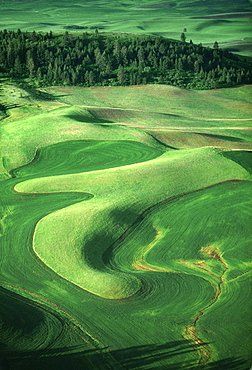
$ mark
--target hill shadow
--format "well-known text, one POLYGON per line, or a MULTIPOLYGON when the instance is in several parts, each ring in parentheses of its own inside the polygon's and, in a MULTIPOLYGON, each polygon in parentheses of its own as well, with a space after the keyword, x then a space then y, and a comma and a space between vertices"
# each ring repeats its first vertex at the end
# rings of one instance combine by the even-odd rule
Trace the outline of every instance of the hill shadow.
MULTIPOLYGON (((18 369, 33 370, 33 369, 40 370, 44 369, 51 370, 84 370, 102 370, 106 369, 115 370, 135 370, 139 369, 168 370, 191 370, 195 369, 204 370, 246 370, 250 368, 246 360, 235 358, 228 358, 203 365, 197 364, 197 361, 189 360, 187 354, 194 352, 196 348, 195 343, 185 340, 179 340, 161 344, 148 344, 110 351, 109 348, 83 350, 83 346, 66 347, 55 349, 49 348, 43 351, 6 352, 0 361, 0 370, 18 369)), ((208 344, 200 345, 197 346, 201 347, 208 344)))
POLYGON ((217 139, 228 141, 237 142, 245 142, 245 140, 244 139, 232 136, 211 134, 203 133, 197 133, 195 134, 199 135, 212 138, 217 139))
POLYGON ((113 121, 107 120, 102 119, 92 115, 92 112, 91 115, 93 116, 88 116, 84 114, 80 114, 76 113, 77 114, 73 114, 65 115, 65 117, 69 118, 78 122, 88 123, 99 124, 106 124, 113 123, 113 121))
POLYGON ((7 115, 7 112, 8 110, 20 107, 21 106, 17 104, 13 104, 3 103, 4 102, 0 103, 0 111, 1 111, 5 114, 7 115))
POLYGON ((55 101, 57 98, 58 97, 48 92, 44 91, 41 90, 30 86, 24 85, 26 86, 22 86, 25 91, 33 98, 42 101, 55 101))

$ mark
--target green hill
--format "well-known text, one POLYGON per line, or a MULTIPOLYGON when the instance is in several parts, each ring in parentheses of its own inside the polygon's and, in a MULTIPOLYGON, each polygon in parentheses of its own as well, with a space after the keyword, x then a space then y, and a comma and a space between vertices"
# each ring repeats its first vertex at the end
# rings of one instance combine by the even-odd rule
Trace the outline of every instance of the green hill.
POLYGON ((251 366, 250 311, 251 211, 251 85, 214 90, 188 90, 166 85, 116 86, 92 87, 56 86, 34 92, 6 81, 2 83, 1 96, 4 109, 0 127, 1 137, 0 228, 2 289, 0 309, 1 367, 15 369, 104 369, 237 369, 246 370, 251 366))
POLYGON ((62 1, 57 0, 17 1, 1 0, 1 17, 0 29, 16 30, 19 28, 26 31, 62 32, 66 30, 79 31, 91 31, 96 28, 105 32, 122 32, 153 35, 180 40, 180 35, 185 28, 188 42, 191 38, 195 44, 202 42, 204 46, 212 46, 214 42, 218 41, 221 47, 245 55, 251 55, 251 29, 250 20, 252 9, 251 2, 247 0, 236 1, 232 0, 205 1, 197 0, 173 0, 169 1, 145 0, 138 1, 134 0, 117 1, 113 0, 109 2, 102 0, 84 2, 77 0, 73 3, 66 0, 62 1))

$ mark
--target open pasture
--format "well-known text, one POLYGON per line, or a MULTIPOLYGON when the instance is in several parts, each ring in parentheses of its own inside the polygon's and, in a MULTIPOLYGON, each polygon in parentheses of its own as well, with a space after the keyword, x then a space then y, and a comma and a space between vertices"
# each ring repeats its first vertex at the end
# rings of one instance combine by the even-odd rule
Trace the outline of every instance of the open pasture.
POLYGON ((228 369, 247 370, 251 367, 249 327, 251 302, 249 302, 251 225, 251 114, 250 87, 205 91, 187 91, 167 86, 150 86, 90 88, 54 87, 45 91, 51 99, 46 101, 12 85, 13 93, 3 96, 9 107, 0 125, 2 166, 0 231, 2 259, 1 323, 0 330, 5 343, 1 365, 13 369, 95 369, 228 369), (20 310, 23 314, 23 322, 16 317, 20 310))
POLYGON ((96 27, 101 32, 119 32, 160 35, 169 38, 180 39, 181 32, 185 29, 188 42, 191 38, 194 43, 201 43, 212 46, 216 39, 222 47, 226 47, 235 52, 251 56, 251 29, 250 20, 252 12, 252 8, 250 0, 232 1, 219 0, 208 2, 204 1, 178 0, 166 2, 154 0, 138 2, 134 0, 121 2, 115 1, 77 1, 73 4, 68 1, 51 1, 47 0, 10 2, 6 0, 1 0, 1 8, 0 29, 15 30, 19 28, 24 31, 51 31, 55 32, 66 30, 80 32, 93 31, 96 27))

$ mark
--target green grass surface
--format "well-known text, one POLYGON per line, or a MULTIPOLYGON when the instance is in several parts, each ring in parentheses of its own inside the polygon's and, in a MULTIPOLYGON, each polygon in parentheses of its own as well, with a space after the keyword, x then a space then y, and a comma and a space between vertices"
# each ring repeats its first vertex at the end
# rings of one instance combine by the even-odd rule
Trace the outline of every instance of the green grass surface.
POLYGON ((250 173, 252 173, 252 163, 251 152, 235 151, 231 151, 233 152, 224 152, 223 154, 225 157, 230 159, 241 165, 243 167, 250 173))
POLYGON ((73 4, 66 1, 55 1, 41 0, 34 2, 19 2, 11 3, 6 0, 1 0, 1 29, 19 29, 33 31, 60 31, 68 29, 79 31, 89 31, 96 28, 106 32, 122 32, 161 35, 169 38, 180 39, 181 32, 186 28, 186 35, 188 42, 191 38, 195 43, 212 44, 217 40, 224 47, 228 47, 235 51, 247 55, 251 55, 251 32, 250 19, 252 8, 250 1, 244 0, 237 2, 233 0, 228 2, 224 0, 207 2, 190 0, 165 2, 151 1, 127 1, 121 2, 115 1, 109 2, 101 1, 83 3, 78 1, 73 4))
MULTIPOLYGON (((245 302, 248 294, 249 285, 248 283, 251 270, 251 254, 250 250, 251 238, 250 225, 252 221, 249 211, 251 204, 251 182, 234 182, 230 181, 169 201, 151 208, 143 214, 139 222, 135 223, 124 240, 119 242, 107 252, 106 257, 109 264, 114 268, 119 268, 125 271, 137 270, 142 271, 156 271, 170 274, 175 273, 197 276, 209 282, 209 289, 215 297, 212 301, 205 306, 199 302, 201 295, 201 281, 198 288, 187 292, 188 296, 180 301, 187 300, 186 311, 196 302, 199 309, 203 313, 202 320, 198 318, 196 322, 192 319, 192 327, 204 330, 204 341, 217 347, 218 338, 221 338, 221 353, 227 356, 236 352, 237 337, 245 339, 244 346, 238 346, 239 352, 243 352, 245 357, 250 351, 249 341, 251 326, 251 316, 249 308, 245 302), (247 323, 243 322, 242 316, 249 318, 247 323), (209 248, 216 253, 206 253, 209 248), (234 299, 234 305, 229 301, 234 299), (234 297, 229 295, 234 293, 234 297)), ((177 305, 172 305, 171 310, 176 310, 177 305)), ((216 353, 213 358, 219 359, 216 353)))
MULTIPOLYGON (((57 96, 57 100, 65 104, 93 106, 94 108, 91 112, 95 114, 99 113, 95 107, 108 107, 107 113, 113 122, 115 117, 121 119, 135 117, 135 121, 141 123, 141 114, 143 118, 146 126, 155 121, 158 113, 165 113, 169 115, 165 117, 157 117, 163 121, 176 122, 179 118, 179 125, 183 126, 183 119, 191 118, 190 126, 186 121, 187 128, 199 124, 204 120, 207 120, 207 126, 214 126, 214 121, 220 118, 221 121, 225 119, 240 119, 251 118, 251 86, 243 86, 235 88, 204 91, 190 91, 181 89, 173 86, 159 85, 145 85, 140 86, 118 87, 94 87, 90 88, 56 87, 49 88, 48 91, 57 96), (125 109, 112 111, 108 108, 116 108, 125 109), (148 120, 143 115, 147 110, 148 120), (211 98, 211 104, 208 103, 211 98)), ((222 124, 237 126, 237 122, 230 122, 222 124)), ((101 112, 101 116, 106 114, 106 108, 101 112)), ((249 123, 251 128, 251 122, 246 122, 246 126, 249 123)))
POLYGON ((43 176, 58 175, 92 171, 121 166, 141 162, 155 158, 163 153, 162 149, 153 148, 141 143, 132 141, 119 141, 115 142, 95 141, 70 141, 57 144, 40 149, 37 153, 34 160, 30 164, 15 170, 13 174, 18 177, 22 177, 29 176, 33 177, 37 176, 41 177, 43 176))
POLYGON ((132 295, 131 278, 128 282, 121 273, 116 279, 115 290, 113 276, 101 260, 92 259, 95 263, 90 260, 89 250, 94 250, 93 254, 103 253, 120 234, 128 221, 122 218, 120 227, 118 228, 117 220, 110 216, 117 212, 121 214, 121 209, 127 208, 130 216, 135 218, 145 208, 163 199, 199 188, 211 185, 216 182, 224 181, 235 178, 248 178, 247 172, 234 163, 224 160, 220 156, 210 149, 199 149, 172 153, 168 152, 157 159, 138 164, 88 173, 45 178, 40 178, 19 183, 15 187, 16 191, 24 193, 45 193, 65 191, 73 191, 90 193, 94 195, 94 199, 86 204, 79 204, 55 213, 51 213, 47 218, 43 218, 37 225, 34 236, 34 248, 36 252, 45 263, 62 276, 88 290, 104 297, 113 298, 132 295), (78 225, 85 219, 85 224, 80 232, 78 225), (122 275, 123 281, 120 288, 119 282, 122 275))
MULTIPOLYGON (((53 369, 68 370, 95 369, 172 369, 225 369, 248 370, 251 365, 250 247, 251 243, 251 86, 207 91, 185 91, 171 86, 97 87, 93 88, 51 87, 40 96, 4 81, 1 86, 0 125, 1 144, 0 151, 0 233, 1 255, 0 327, 1 345, 0 368, 36 370, 53 369)), ((113 2, 94 1, 78 2, 41 0, 12 2, 1 0, 0 29, 54 32, 70 31, 83 32, 99 28, 99 32, 120 32, 150 34, 179 39, 185 27, 186 40, 212 47, 215 40, 222 47, 244 55, 251 55, 251 1, 200 1, 178 0, 164 3, 152 0, 113 2)))
POLYGON ((84 140, 128 140, 144 142, 153 142, 153 146, 155 141, 144 133, 139 132, 137 129, 120 126, 112 126, 99 123, 102 121, 98 118, 95 120, 92 114, 85 109, 76 107, 60 107, 45 113, 34 114, 27 118, 23 118, 5 121, 2 126, 2 154, 6 169, 10 169, 21 166, 30 162, 36 154, 36 149, 59 142, 65 141, 84 140))
POLYGON ((187 91, 167 86, 76 88, 61 87, 46 89, 48 101, 6 82, 1 92, 9 116, 1 121, 1 132, 0 237, 2 261, 1 270, 2 277, 0 334, 4 342, 0 366, 15 369, 111 369, 205 369, 249 369, 251 341, 249 333, 251 320, 249 295, 251 227, 251 117, 250 86, 210 91, 187 91))
POLYGON ((47 90, 55 97, 53 101, 38 101, 27 92, 8 84, 3 90, 3 98, 6 104, 15 103, 16 107, 9 110, 10 116, 1 123, 1 151, 5 169, 10 170, 31 162, 39 148, 59 142, 79 140, 125 140, 138 141, 153 147, 159 146, 155 138, 168 145, 188 148, 198 146, 216 146, 229 148, 246 149, 251 148, 250 132, 251 126, 251 103, 249 99, 251 88, 247 86, 219 91, 185 91, 175 87, 150 85, 138 87, 103 87, 81 89, 81 88, 67 88, 55 87, 47 90), (190 135, 189 142, 185 142, 182 131, 197 133, 204 133, 232 137, 231 144, 226 140, 219 142, 197 135, 190 135), (166 130, 172 130, 181 131, 181 140, 177 137, 162 137, 166 130), (149 128, 151 135, 144 131, 149 128))

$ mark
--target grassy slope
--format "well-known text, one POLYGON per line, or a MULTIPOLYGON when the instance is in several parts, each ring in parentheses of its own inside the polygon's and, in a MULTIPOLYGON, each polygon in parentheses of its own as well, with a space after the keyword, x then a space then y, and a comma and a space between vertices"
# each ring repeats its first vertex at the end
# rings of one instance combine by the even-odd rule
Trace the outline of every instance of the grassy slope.
MULTIPOLYGON (((249 246, 251 242, 251 234, 249 228, 251 221, 251 216, 248 211, 251 203, 251 184, 247 182, 227 182, 164 203, 148 210, 140 221, 133 226, 125 239, 121 241, 108 253, 107 258, 112 267, 120 268, 124 271, 131 271, 135 269, 141 271, 174 272, 197 276, 209 282, 209 288, 215 295, 212 301, 205 306, 201 302, 198 306, 204 315, 195 322, 192 318, 192 326, 195 331, 200 328, 205 329, 203 336, 206 343, 216 343, 218 336, 222 338, 221 346, 219 352, 228 356, 235 352, 237 344, 237 336, 244 339, 244 346, 240 346, 239 351, 245 355, 249 352, 249 332, 252 328, 240 318, 244 315, 249 316, 249 308, 244 302, 248 289, 247 280, 251 271, 249 246), (234 289, 234 305, 230 303, 232 289, 234 289), (242 314, 236 314, 239 306, 242 314), (228 328, 232 322, 232 331, 228 328), (215 250, 215 254, 210 252, 215 250), (211 331, 206 330, 211 327, 211 331)), ((189 311, 191 303, 187 302, 185 311, 189 311)), ((203 294, 203 290, 198 291, 198 300, 203 294)), ((212 356, 218 358, 218 352, 212 356)), ((195 302, 194 298, 189 302, 195 302)), ((174 310, 178 307, 174 305, 174 310)))
MULTIPOLYGON (((209 148, 196 151, 168 153, 157 159, 140 164, 121 167, 117 169, 98 171, 77 175, 66 176, 30 180, 16 185, 15 190, 21 192, 35 193, 69 191, 81 191, 94 194, 95 198, 87 204, 79 204, 51 215, 40 221, 36 228, 34 239, 34 248, 43 261, 62 276, 90 291, 108 298, 117 298, 126 297, 134 292, 137 287, 127 289, 127 279, 120 288, 119 284, 121 273, 116 282, 109 276, 95 271, 91 271, 89 267, 89 250, 91 246, 90 235, 97 239, 97 234, 102 235, 110 242, 119 237, 123 230, 120 226, 118 231, 115 222, 111 217, 111 212, 119 212, 127 206, 130 211, 137 214, 152 204, 175 195, 210 185, 214 183, 235 178, 247 178, 247 173, 235 164, 217 156, 209 148), (86 220, 80 233, 79 227, 82 218, 86 220), (118 290, 114 292, 114 283, 118 290), (81 261, 83 254, 84 266, 81 261), (63 260, 59 256, 64 256, 63 260)), ((100 254, 109 247, 104 240, 96 249, 100 254)), ((106 267, 98 263, 98 269, 106 271, 106 267)), ((96 265, 90 267, 96 268, 96 265)))
POLYGON ((120 125, 141 129, 153 136, 158 140, 173 147, 184 148, 208 146, 235 149, 251 149, 251 86, 244 86, 233 89, 226 89, 206 91, 187 91, 174 87, 158 85, 148 85, 123 88, 119 87, 111 88, 110 87, 81 89, 63 88, 51 88, 50 91, 57 94, 59 101, 66 104, 83 104, 84 100, 90 112, 98 118, 108 119, 120 125), (123 100, 119 97, 123 94, 123 100))
MULTIPOLYGON (((90 362, 94 366, 102 366, 102 359, 97 356, 92 361, 85 358, 73 358, 66 356, 65 343, 69 342, 69 348, 77 352, 80 347, 87 352, 95 350, 87 343, 85 343, 76 330, 69 330, 65 324, 62 316, 49 309, 37 304, 30 300, 3 288, 0 292, 1 300, 1 306, 0 311, 3 318, 0 329, 2 338, 9 357, 15 358, 14 363, 22 363, 23 368, 29 368, 33 366, 38 369, 54 367, 65 369, 74 366, 75 369, 82 369, 90 366, 90 362), (50 353, 49 362, 47 357, 42 358, 38 365, 35 360, 46 352, 50 353), (19 313, 22 312, 22 317, 19 313)), ((0 363, 3 369, 9 366, 7 358, 1 358, 0 363)))
MULTIPOLYGON (((33 254, 32 237, 37 222, 51 213, 60 224, 60 210, 72 204, 67 210, 84 208, 84 204, 94 201, 91 194, 76 193, 32 194, 17 194, 11 189, 21 181, 21 177, 1 182, 0 222, 3 285, 9 290, 1 296, 1 311, 6 320, 1 322, 1 337, 5 339, 6 359, 0 361, 0 367, 16 369, 94 369, 147 369, 160 368, 186 369, 196 367, 204 352, 208 353, 208 347, 201 341, 197 349, 197 340, 210 341, 210 365, 200 367, 208 369, 238 368, 244 370, 249 368, 250 340, 247 323, 250 316, 248 299, 249 282, 247 274, 236 276, 247 267, 246 237, 249 228, 229 229, 236 243, 223 242, 223 258, 229 260, 229 270, 225 271, 220 299, 207 309, 196 325, 200 331, 195 334, 192 324, 200 309, 206 308, 215 297, 216 279, 198 267, 184 264, 184 274, 178 273, 177 262, 170 266, 176 272, 146 271, 153 264, 159 270, 167 268, 162 258, 155 264, 160 252, 141 258, 141 254, 122 253, 121 247, 115 257, 111 248, 98 258, 99 249, 111 244, 115 236, 131 226, 143 208, 136 197, 115 204, 112 193, 104 213, 104 219, 111 228, 112 237, 102 222, 101 234, 90 236, 88 254, 88 264, 102 270, 100 261, 127 274, 132 273, 130 262, 133 256, 138 268, 134 272, 144 289, 128 300, 106 300, 91 294, 60 278, 33 254), (137 207, 128 209, 128 200, 136 201, 137 207), (22 323, 15 319, 22 310, 22 323), (10 290, 14 290, 18 295, 10 297, 10 290), (22 296, 32 300, 20 302, 22 296), (245 252, 239 253, 237 245, 245 252)), ((1 122, 2 161, 0 161, 0 176, 5 180, 9 176, 6 170, 16 169, 15 176, 37 176, 44 162, 34 161, 29 165, 38 149, 51 152, 52 144, 56 144, 56 152, 60 154, 56 143, 70 150, 66 141, 93 140, 131 140, 155 149, 164 149, 160 143, 180 148, 193 148, 211 146, 230 150, 225 154, 231 169, 244 174, 231 160, 249 170, 250 156, 247 151, 235 152, 231 149, 251 149, 250 121, 241 120, 251 118, 251 87, 188 93, 175 88, 161 86, 108 89, 51 89, 58 94, 69 94, 58 101, 38 101, 18 87, 5 85, 3 101, 17 106, 8 110, 9 118, 1 122), (81 105, 130 108, 134 111, 83 108, 81 105), (65 103, 73 107, 66 115, 58 109, 64 107, 65 103)), ((155 34, 178 39, 185 26, 187 39, 210 46, 217 40, 220 44, 244 55, 251 55, 251 44, 249 16, 236 14, 241 11, 251 11, 251 1, 225 1, 197 2, 177 0, 164 7, 164 2, 142 0, 141 4, 126 0, 122 3, 90 2, 71 4, 67 1, 10 2, 1 0, 0 28, 49 31, 57 32, 70 25, 104 27, 104 31, 155 34)), ((206 194, 212 192, 216 194, 226 185, 229 190, 219 196, 233 204, 234 218, 238 205, 244 212, 238 212, 234 222, 246 223, 247 215, 241 202, 244 192, 234 198, 231 183, 218 186, 212 190, 203 190, 198 194, 191 194, 204 221, 208 211, 206 194)), ((162 247, 163 227, 159 230, 147 228, 146 233, 138 236, 145 243, 162 247)), ((207 266, 218 275, 223 270, 216 259, 200 254, 200 258, 207 260, 207 266)), ((193 201, 185 202, 183 196, 170 205, 178 211, 180 201, 190 210, 193 201)), ((130 184, 149 199, 146 183, 138 185, 130 184)), ((232 213, 227 211, 223 221, 218 219, 215 224, 220 232, 222 223, 232 213)), ((191 233, 184 243, 196 246, 191 233)), ((126 235, 126 241, 133 247, 136 240, 126 235)), ((115 148, 114 143, 106 142, 103 148, 115 148)), ((227 163, 217 154, 213 157, 223 164, 227 163)), ((58 165, 59 174, 64 173, 64 165, 58 165)), ((245 187, 245 182, 236 183, 236 188, 245 187)), ((196 216, 195 223, 195 231, 199 227, 196 216)), ((126 185, 135 179, 126 178, 126 185)), ((210 226, 207 222, 204 227, 209 230, 210 226)), ((198 258, 188 262, 198 263, 198 258)), ((145 217, 140 229, 144 229, 145 217)), ((84 222, 80 218, 80 230, 84 222)), ((163 184, 162 177, 157 187, 163 184)), ((118 180, 115 186, 123 185, 118 180)), ((217 205, 218 212, 223 202, 217 205)), ((214 213, 214 220, 220 212, 214 213)), ((117 176, 119 169, 112 173, 117 176)), ((100 226, 94 221, 94 227, 100 226)))
POLYGON ((251 43, 249 18, 252 10, 250 1, 246 0, 237 2, 233 0, 228 3, 224 0, 211 2, 193 1, 189 0, 165 2, 151 1, 126 1, 122 2, 114 1, 108 3, 104 1, 86 2, 77 1, 73 4, 66 1, 54 1, 42 0, 34 2, 20 2, 13 4, 6 0, 1 0, 1 7, 2 12, 1 21, 1 28, 15 29, 48 31, 52 30, 56 32, 64 30, 66 26, 76 25, 90 29, 90 27, 97 27, 109 32, 121 32, 140 33, 160 35, 171 38, 180 39, 181 32, 186 28, 186 35, 188 40, 192 39, 195 43, 203 43, 213 45, 217 38, 219 42, 223 43, 223 47, 229 47, 236 51, 247 55, 251 52, 250 47, 251 43))
POLYGON ((111 126, 108 130, 106 125, 100 125, 100 119, 96 119, 84 109, 72 107, 54 109, 49 112, 38 114, 24 119, 5 121, 2 126, 2 154, 5 159, 5 165, 8 170, 29 163, 35 155, 37 149, 44 146, 63 141, 78 140, 133 140, 142 142, 153 141, 147 137, 146 133, 140 133, 135 129, 117 126, 111 126), (82 117, 81 120, 77 117, 82 117))
MULTIPOLYGON (((58 100, 63 103, 74 105, 91 105, 99 107, 103 106, 137 110, 158 113, 166 113, 177 116, 180 118, 206 119, 213 118, 251 118, 251 101, 252 93, 250 85, 234 88, 202 91, 184 90, 173 86, 159 85, 141 85, 143 86, 112 87, 93 87, 83 89, 79 87, 52 87, 47 90, 55 94, 58 100), (211 98, 211 104, 208 103, 211 98), (123 99, 121 98, 123 93, 123 99)), ((149 119, 146 123, 148 125, 149 119)))
POLYGON ((248 100, 252 89, 248 86, 228 90, 214 91, 184 91, 177 88, 166 86, 117 87, 91 88, 84 89, 78 88, 52 88, 47 90, 57 96, 57 101, 38 101, 22 89, 7 85, 3 98, 8 103, 14 103, 17 107, 10 110, 10 117, 4 120, 1 126, 1 137, 2 155, 5 167, 8 170, 27 164, 33 159, 37 149, 54 143, 70 140, 129 140, 138 141, 153 146, 157 145, 154 139, 143 130, 149 127, 151 135, 168 145, 181 147, 214 146, 242 149, 250 149, 251 107, 251 102, 248 100), (204 133, 231 137, 231 143, 226 139, 219 141, 211 140, 211 136, 187 135, 183 132, 204 133), (121 109, 103 109, 98 107, 123 108, 121 109), (176 134, 177 130, 181 131, 181 136, 176 134), (124 97, 123 102, 120 98, 122 93, 124 97), (90 108, 91 105, 100 109, 90 108), (169 132, 176 129, 175 133, 169 132))
POLYGON ((18 177, 38 177, 54 175, 59 175, 98 170, 126 165, 141 162, 155 158, 165 152, 160 148, 154 148, 146 145, 139 142, 122 140, 114 141, 96 141, 80 140, 78 141, 69 141, 55 144, 38 150, 37 154, 34 160, 28 164, 13 171, 14 175, 18 177), (64 153, 68 153, 67 157, 64 153))
MULTIPOLYGON (((25 365, 27 369, 49 367, 48 363, 64 369, 64 357, 67 365, 73 360, 78 370, 88 359, 90 368, 104 368, 108 363, 115 369, 138 367, 144 369, 172 366, 181 369, 197 364, 207 346, 203 343, 197 352, 192 324, 201 309, 206 308, 215 297, 216 277, 192 264, 205 259, 209 269, 219 277, 222 270, 217 260, 210 256, 188 256, 188 264, 173 263, 168 274, 161 270, 167 268, 166 259, 162 260, 162 237, 166 226, 163 222, 179 210, 181 216, 177 224, 186 226, 189 221, 183 218, 183 210, 187 206, 189 217, 196 207, 195 225, 181 238, 181 244, 198 246, 191 231, 210 230, 202 236, 202 245, 208 244, 208 237, 216 233, 215 227, 204 221, 213 206, 212 197, 223 207, 223 217, 218 221, 220 205, 212 220, 220 232, 230 212, 230 207, 242 209, 239 199, 244 199, 245 189, 241 195, 239 188, 250 187, 250 182, 234 182, 235 188, 227 183, 168 202, 169 212, 157 217, 161 229, 148 228, 140 235, 137 230, 144 230, 145 210, 169 197, 229 179, 250 179, 248 171, 249 155, 247 151, 239 152, 238 157, 231 149, 251 148, 249 123, 251 105, 247 95, 249 87, 205 92, 187 92, 166 86, 145 86, 126 88, 52 88, 48 90, 58 96, 57 101, 39 101, 30 96, 20 98, 18 92, 15 102, 21 106, 9 110, 10 116, 2 122, 4 162, 17 178, 1 182, 2 229, 4 286, 55 312, 71 326, 66 328, 66 336, 72 326, 78 326, 90 348, 100 350, 108 345, 111 352, 100 355, 89 352, 81 354, 83 347, 71 346, 63 334, 60 343, 51 338, 52 350, 46 349, 48 361, 31 348, 29 355, 32 362, 25 365), (166 145, 190 148, 187 150, 170 150, 148 134, 158 133, 160 129, 175 133, 166 140, 166 145), (155 246, 143 259, 139 244, 155 246), (199 147, 210 145, 229 149, 225 158, 219 150, 199 147), (126 297, 138 292, 125 300, 105 300, 98 295, 111 298, 126 297), (120 235, 133 249, 120 247, 120 235), (186 145, 181 145, 188 130, 193 137, 187 139, 186 145), (93 295, 76 286, 81 285, 97 294, 93 295), (239 121, 214 121, 215 118, 227 119, 234 118, 239 121), (199 108, 209 108, 210 119, 199 108), (104 156, 97 155, 97 147, 104 151, 104 156), (136 236, 127 233, 136 226, 136 236), (37 148, 41 148, 34 161, 32 160, 37 148), (104 169, 109 160, 113 168, 104 169), (32 240, 37 254, 32 253, 32 240), (12 192, 14 188, 27 194, 12 192), (198 133, 218 136, 204 137, 198 133), (38 254, 54 271, 40 260, 38 254), (147 352, 154 355, 151 359, 146 356, 147 352), (74 163, 76 174, 71 174, 74 163), (96 106, 95 110, 84 105, 96 106), (119 93, 124 95, 123 103, 119 93), (66 278, 61 279, 55 272, 66 278), (115 254, 112 246, 115 241, 115 254), (114 110, 103 107, 118 108, 114 110)), ((239 238, 239 249, 246 250, 247 234, 231 228, 234 236, 226 241, 216 235, 219 244, 223 246, 223 257, 231 269, 224 274, 225 281, 220 298, 200 319, 197 325, 207 330, 210 326, 216 334, 200 335, 201 340, 213 342, 210 346, 211 361, 223 361, 218 366, 233 367, 235 362, 228 357, 242 357, 247 360, 248 341, 243 315, 233 317, 230 341, 224 344, 218 339, 227 334, 225 326, 226 311, 243 304, 245 310, 247 275, 234 280, 241 271, 247 271, 246 252, 239 254, 242 264, 234 257, 237 243, 231 245, 228 240, 239 238), (233 345, 236 334, 241 338, 242 347, 233 345), (224 325, 215 325, 216 309, 220 320, 224 325), (232 298, 236 288, 242 292, 232 298)), ((36 337, 39 349, 43 349, 43 325, 36 337)), ((245 211, 231 217, 246 223, 245 211)), ((24 365, 20 355, 16 362, 9 355, 12 366, 24 365)), ((246 364, 240 361, 240 369, 247 369, 246 364)), ((174 234, 182 228, 174 225, 174 234)), ((157 206, 150 212, 154 217, 157 206)), ((9 341, 10 347, 14 345, 14 339, 9 341)), ((77 337, 71 338, 79 344, 77 337)))

